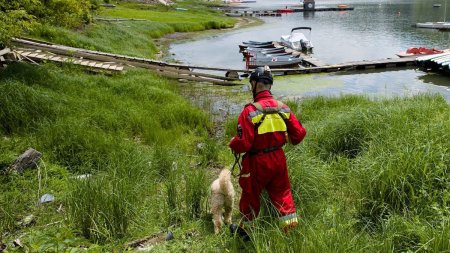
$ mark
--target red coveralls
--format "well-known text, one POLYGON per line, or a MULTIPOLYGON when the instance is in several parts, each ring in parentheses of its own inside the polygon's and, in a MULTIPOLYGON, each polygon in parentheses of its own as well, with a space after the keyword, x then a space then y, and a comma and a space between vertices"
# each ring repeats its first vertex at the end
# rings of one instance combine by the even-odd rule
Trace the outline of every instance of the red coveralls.
MULTIPOLYGON (((238 133, 229 143, 230 148, 236 153, 246 153, 243 158, 242 163, 242 169, 239 180, 242 191, 240 202, 240 212, 244 216, 244 220, 241 226, 250 225, 252 221, 258 214, 260 210, 260 196, 263 189, 266 189, 272 202, 279 212, 280 226, 283 228, 294 226, 298 224, 295 205, 292 197, 290 184, 288 174, 285 154, 281 147, 287 142, 286 134, 286 129, 289 137, 289 142, 295 145, 301 142, 306 134, 306 130, 291 111, 288 106, 283 105, 281 111, 287 118, 284 125, 282 120, 278 120, 278 127, 275 120, 266 117, 257 130, 255 128, 255 122, 258 116, 260 119, 262 114, 253 104, 247 104, 241 113, 238 119, 238 133), (283 124, 285 130, 283 131, 278 131, 283 124), (262 132, 259 128, 266 124, 262 132), (239 135, 239 128, 243 130, 239 135)), ((256 95, 255 102, 258 102, 263 108, 270 107, 277 108, 277 101, 274 99, 269 91, 262 91, 256 95)))

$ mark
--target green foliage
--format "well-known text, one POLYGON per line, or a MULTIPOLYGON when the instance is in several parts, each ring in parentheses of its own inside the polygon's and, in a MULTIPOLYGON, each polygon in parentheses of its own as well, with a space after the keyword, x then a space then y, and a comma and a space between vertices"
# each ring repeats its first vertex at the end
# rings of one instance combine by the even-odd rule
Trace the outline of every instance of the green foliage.
POLYGON ((81 26, 82 24, 89 23, 92 19, 92 13, 98 6, 97 1, 91 0, 20 0, 8 1, 2 0, 0 3, 0 45, 9 42, 10 38, 15 36, 19 36, 42 24, 47 24, 45 23, 68 28, 75 28, 81 26))
POLYGON ((220 149, 218 141, 214 138, 207 138, 204 143, 200 144, 201 147, 199 147, 199 152, 202 158, 203 165, 207 165, 212 162, 217 162, 219 158, 219 151, 220 149))
POLYGON ((186 214, 189 219, 196 219, 201 217, 207 209, 206 208, 206 202, 208 191, 208 184, 206 176, 205 171, 200 169, 196 169, 188 172, 185 179, 185 204, 187 208, 186 210, 186 214))
MULTIPOLYGON (((0 47, 8 43, 12 37, 19 36, 24 32, 31 29, 35 24, 33 15, 28 14, 25 10, 15 9, 6 9, 4 6, 3 0, 0 4, 0 47)), ((15 1, 9 1, 12 2, 17 2, 15 1)))

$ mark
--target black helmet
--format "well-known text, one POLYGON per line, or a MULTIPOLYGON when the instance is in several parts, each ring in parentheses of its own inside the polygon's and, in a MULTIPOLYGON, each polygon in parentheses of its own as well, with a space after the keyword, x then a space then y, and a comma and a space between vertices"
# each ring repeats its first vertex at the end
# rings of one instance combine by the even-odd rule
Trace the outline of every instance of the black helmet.
POLYGON ((258 67, 251 73, 250 78, 250 82, 254 81, 259 82, 266 81, 263 83, 272 84, 273 84, 273 79, 270 68, 267 65, 263 67, 258 67))

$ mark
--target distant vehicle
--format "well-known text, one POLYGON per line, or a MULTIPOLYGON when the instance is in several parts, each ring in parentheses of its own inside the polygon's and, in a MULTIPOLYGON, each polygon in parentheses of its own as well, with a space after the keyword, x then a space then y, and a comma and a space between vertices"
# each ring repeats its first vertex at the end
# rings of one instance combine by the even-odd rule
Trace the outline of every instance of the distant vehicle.
POLYGON ((295 50, 304 51, 311 51, 313 48, 312 42, 301 32, 299 31, 304 30, 309 30, 309 36, 311 39, 311 32, 312 28, 310 27, 296 27, 291 30, 291 34, 289 35, 285 35, 281 36, 281 44, 295 50))

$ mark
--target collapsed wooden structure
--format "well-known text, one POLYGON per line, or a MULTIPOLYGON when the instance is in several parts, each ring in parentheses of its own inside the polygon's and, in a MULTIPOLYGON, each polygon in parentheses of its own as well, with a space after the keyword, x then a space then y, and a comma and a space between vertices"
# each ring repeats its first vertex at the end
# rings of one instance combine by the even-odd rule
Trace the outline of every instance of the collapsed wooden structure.
MULTIPOLYGON (((26 39, 16 38, 12 40, 17 47, 13 50, 8 48, 0 50, 0 68, 9 61, 22 60, 34 63, 46 61, 74 64, 98 71, 117 72, 132 68, 143 68, 151 70, 160 75, 172 78, 198 82, 204 82, 226 86, 239 85, 241 77, 247 77, 252 70, 250 69, 234 69, 187 65, 171 63, 149 59, 109 53, 65 46, 32 39, 26 39)), ((339 64, 325 64, 312 57, 306 59, 313 67, 281 69, 272 69, 273 75, 291 75, 328 72, 369 70, 369 69, 412 68, 416 67, 417 63, 415 57, 405 58, 392 58, 377 60, 350 62, 339 64)))

